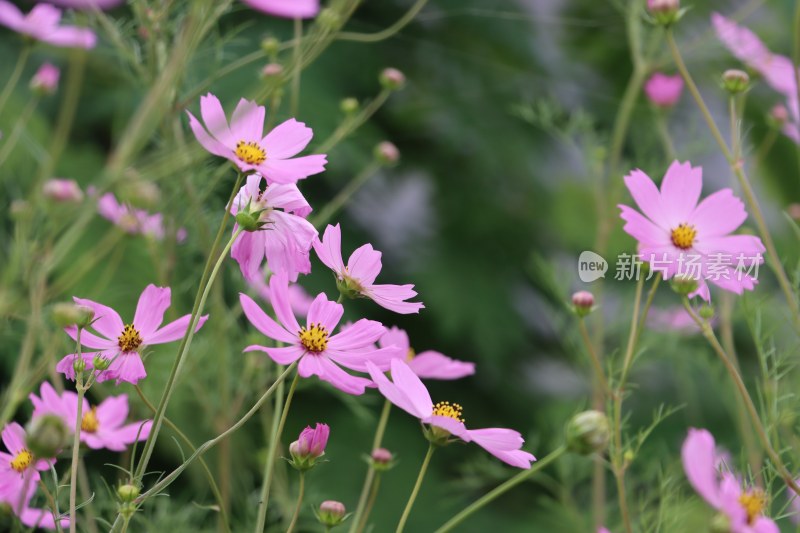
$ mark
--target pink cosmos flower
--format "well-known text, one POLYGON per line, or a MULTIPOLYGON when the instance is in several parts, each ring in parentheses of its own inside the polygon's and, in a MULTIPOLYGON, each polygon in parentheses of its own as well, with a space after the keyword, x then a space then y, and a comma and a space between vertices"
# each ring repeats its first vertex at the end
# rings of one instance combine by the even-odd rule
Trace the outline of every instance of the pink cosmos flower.
POLYGON ((229 125, 220 102, 217 97, 210 93, 201 97, 200 108, 204 126, 188 111, 190 126, 200 144, 212 154, 229 159, 243 172, 255 171, 264 176, 270 184, 275 183, 290 184, 314 174, 322 172, 327 161, 325 155, 313 155, 294 157, 307 146, 313 135, 312 130, 294 119, 287 120, 262 137, 265 118, 265 108, 242 98, 234 111, 229 125))
POLYGON ((520 449, 525 442, 518 431, 503 428, 467 429, 461 416, 462 412, 461 406, 447 402, 440 402, 434 405, 428 391, 420 379, 406 363, 396 358, 391 361, 391 374, 393 382, 386 377, 381 369, 368 361, 366 365, 370 375, 382 394, 395 405, 416 417, 424 424, 438 428, 466 442, 474 442, 499 459, 513 466, 524 469, 530 468, 531 462, 536 460, 533 455, 520 449))
MULTIPOLYGON (((6 504, 10 507, 12 511, 26 527, 33 528, 56 529, 55 522, 51 511, 43 509, 33 508, 30 507, 30 502, 37 488, 37 482, 30 482, 23 496, 22 490, 24 486, 20 488, 18 493, 0 493, 0 504, 6 504)), ((59 521, 62 528, 69 528, 69 522, 68 518, 61 518, 59 521)))
MULTIPOLYGON (((96 406, 91 406, 85 398, 82 404, 82 414, 80 440, 93 449, 105 448, 114 451, 124 451, 130 443, 147 439, 151 425, 150 420, 125 424, 129 412, 128 397, 124 394, 117 396, 110 396, 96 406)), ((71 432, 75 429, 78 396, 74 392, 66 391, 59 395, 49 382, 43 382, 40 388, 41 398, 32 393, 28 396, 34 406, 33 418, 49 413, 60 417, 71 432)))
POLYGON ((692 428, 682 446, 682 461, 687 478, 697 493, 711 506, 725 515, 729 520, 731 533, 779 533, 779 529, 774 521, 762 515, 767 505, 766 495, 758 488, 745 490, 735 475, 730 472, 720 472, 715 468, 716 460, 716 450, 714 438, 707 430, 692 428))
POLYGON ((398 358, 406 361, 410 369, 419 377, 423 379, 431 379, 450 380, 459 379, 475 373, 475 363, 467 362, 452 359, 437 351, 429 350, 416 354, 411 347, 407 332, 397 327, 392 327, 377 341, 380 347, 395 347, 398 358))
POLYGON ((660 191, 645 173, 637 168, 624 178, 632 197, 644 215, 626 205, 619 205, 622 219, 626 222, 624 230, 638 240, 641 257, 667 280, 677 274, 698 280, 698 290, 690 296, 698 295, 707 300, 711 299, 707 281, 729 291, 740 294, 745 290, 753 290, 758 280, 749 272, 763 261, 764 246, 758 237, 747 235, 729 235, 743 223, 747 216, 743 203, 727 188, 710 195, 698 204, 702 187, 702 168, 675 161, 669 167, 662 182, 660 191))
MULTIPOLYGON (((81 345, 100 352, 82 354, 88 370, 93 368, 93 358, 98 356, 111 362, 108 368, 98 373, 97 382, 115 379, 118 385, 122 380, 134 384, 147 375, 140 354, 147 346, 171 342, 181 339, 185 334, 192 317, 188 314, 161 327, 165 311, 169 308, 171 300, 171 289, 150 284, 144 290, 139 298, 133 322, 125 324, 118 313, 109 307, 88 299, 74 298, 75 303, 92 308, 95 312, 95 319, 91 327, 99 336, 89 330, 81 331, 81 345)), ((77 354, 71 354, 64 357, 57 365, 56 370, 63 373, 69 379, 75 379, 73 364, 77 354)), ((64 329, 71 338, 77 339, 77 326, 72 326, 64 329)), ((201 317, 198 322, 196 331, 200 329, 207 319, 207 315, 201 317)))
POLYGON ((60 26, 61 10, 48 4, 38 4, 34 6, 28 15, 24 15, 17 7, 7 0, 0 0, 0 24, 29 37, 60 47, 93 48, 96 43, 96 36, 91 30, 72 26, 60 26))
MULTIPOLYGON (((700 333, 701 330, 694 320, 684 308, 679 306, 663 309, 653 308, 649 311, 646 321, 649 328, 655 331, 677 333, 687 335, 700 333)), ((711 320, 715 323, 715 318, 711 320)))
POLYGON ((319 0, 242 0, 243 3, 254 9, 274 16, 293 19, 298 18, 304 19, 315 17, 320 10, 320 5, 319 0))
POLYGON ((647 97, 654 105, 665 108, 673 106, 680 99, 684 84, 682 77, 678 75, 669 76, 659 72, 655 72, 647 81, 644 86, 644 90, 647 97))
POLYGON ((0 452, 0 497, 20 498, 20 496, 26 488, 35 487, 40 478, 39 471, 47 471, 55 460, 37 460, 27 448, 26 443, 26 432, 18 423, 12 422, 5 426, 2 432, 2 440, 7 452, 0 452))
MULTIPOLYGON (((98 201, 97 205, 99 214, 127 233, 134 235, 139 234, 152 238, 159 241, 164 239, 165 233, 162 213, 151 214, 143 210, 134 208, 126 204, 120 203, 112 193, 105 193, 98 201)), ((186 230, 182 228, 176 232, 176 242, 183 242, 186 237, 186 230)))
POLYGON ((61 179, 51 179, 45 182, 42 189, 43 195, 47 198, 57 202, 74 203, 80 202, 83 198, 83 192, 75 180, 61 179))
MULTIPOLYGON (((306 316, 314 299, 308 293, 302 286, 293 283, 288 286, 288 293, 292 311, 297 316, 306 316)), ((271 304, 272 300, 271 293, 268 284, 263 280, 267 275, 271 275, 266 272, 252 280, 248 281, 249 285, 254 289, 262 299, 271 304)))
POLYGON ((328 441, 330 430, 329 425, 322 423, 317 423, 313 430, 309 425, 301 432, 297 440, 289 447, 293 455, 305 458, 317 458, 323 455, 328 441))
POLYGON ((340 285, 340 290, 344 290, 349 295, 355 295, 371 299, 381 306, 392 311, 402 314, 418 313, 425 306, 420 302, 409 302, 405 301, 417 295, 411 284, 404 285, 376 284, 374 282, 382 267, 381 262, 381 252, 374 250, 371 244, 365 244, 354 251, 349 258, 347 266, 344 265, 341 248, 341 235, 340 224, 334 226, 328 225, 321 241, 317 236, 313 243, 314 248, 321 261, 333 271, 340 285))
POLYGON ((97 9, 104 10, 110 9, 122 4, 126 0, 46 0, 47 3, 58 5, 68 8, 87 10, 97 9))
POLYGON ((31 80, 30 85, 31 89, 40 93, 48 94, 52 94, 57 90, 60 77, 60 69, 52 64, 45 62, 47 63, 42 64, 31 80))
MULTIPOLYGON (((311 208, 295 184, 268 184, 263 191, 261 185, 265 178, 258 174, 251 174, 237 195, 232 206, 232 213, 235 215, 242 211, 253 213, 258 222, 263 225, 260 230, 243 232, 232 246, 231 255, 239 264, 241 272, 247 281, 252 281, 261 275, 261 264, 266 258, 268 268, 274 273, 285 273, 290 281, 296 281, 299 273, 306 274, 312 270, 309 255, 313 240, 317 237, 317 232, 313 225, 303 218, 311 212, 311 208)), ((234 228, 235 233, 238 229, 238 223, 234 228)))
POLYGON ((371 361, 380 368, 387 369, 395 349, 376 349, 374 343, 385 333, 385 328, 379 322, 362 319, 335 335, 331 334, 342 318, 343 306, 327 299, 324 293, 319 294, 312 303, 307 316, 306 326, 301 327, 291 310, 286 276, 274 274, 269 284, 273 308, 280 324, 272 319, 248 296, 240 293, 240 299, 245 315, 256 328, 267 337, 289 345, 277 348, 255 345, 247 346, 246 352, 257 350, 265 352, 278 364, 287 365, 299 359, 298 374, 305 378, 316 375, 322 380, 347 393, 357 395, 363 394, 365 387, 372 385, 370 380, 348 374, 341 367, 360 372, 366 372, 366 362, 371 361))

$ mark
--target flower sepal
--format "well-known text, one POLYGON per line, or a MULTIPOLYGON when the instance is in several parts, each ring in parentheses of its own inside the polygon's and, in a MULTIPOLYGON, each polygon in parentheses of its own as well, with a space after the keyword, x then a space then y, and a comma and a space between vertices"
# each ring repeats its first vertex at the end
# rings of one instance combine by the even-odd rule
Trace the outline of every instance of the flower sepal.
POLYGON ((336 277, 336 285, 339 292, 346 298, 351 299, 355 299, 363 297, 362 295, 363 287, 355 280, 349 277, 345 277, 342 279, 336 277))
POLYGON ((457 441, 458 439, 454 438, 450 432, 444 429, 434 425, 423 425, 423 433, 426 439, 435 446, 442 447, 457 441))

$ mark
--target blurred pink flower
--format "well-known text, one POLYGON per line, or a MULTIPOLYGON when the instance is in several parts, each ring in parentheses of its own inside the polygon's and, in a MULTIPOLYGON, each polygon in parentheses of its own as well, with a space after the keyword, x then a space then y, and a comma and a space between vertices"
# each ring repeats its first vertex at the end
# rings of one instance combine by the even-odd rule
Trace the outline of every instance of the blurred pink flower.
MULTIPOLYGON (((289 285, 288 292, 290 303, 292 310, 296 316, 305 316, 308 312, 313 299, 302 286, 293 283, 289 285)), ((270 290, 268 285, 264 280, 265 274, 248 281, 249 285, 254 289, 262 299, 271 304, 272 300, 270 290)))
POLYGON ((0 24, 29 37, 60 47, 93 48, 96 43, 96 35, 89 29, 70 26, 60 26, 61 10, 49 4, 38 4, 25 16, 17 7, 7 0, 0 0, 0 24))
MULTIPOLYGON (((273 184, 261 189, 263 178, 260 174, 250 174, 233 202, 232 211, 234 215, 242 211, 253 213, 263 227, 256 231, 245 231, 237 239, 231 249, 231 255, 239 264, 242 274, 247 281, 251 281, 261 276, 261 263, 266 258, 268 268, 275 273, 285 273, 290 281, 296 281, 299 273, 306 274, 311 271, 310 250, 317 231, 304 217, 311 213, 311 208, 295 184, 273 184)), ((234 225, 234 232, 238 230, 238 225, 234 225)))
MULTIPOLYGON (((25 430, 17 422, 11 422, 2 429, 2 440, 8 453, 0 451, 0 497, 19 498, 25 488, 36 487, 40 477, 39 471, 47 471, 55 460, 37 460, 27 448, 25 430)), ((15 505, 17 500, 13 500, 15 505)))
POLYGON ((45 62, 47 63, 42 64, 31 80, 30 84, 30 88, 34 91, 45 94, 53 94, 57 90, 60 77, 60 69, 52 64, 45 62))
MULTIPOLYGON (((82 405, 82 415, 80 440, 93 449, 105 448, 114 451, 124 451, 130 443, 147 439, 150 431, 151 421, 139 421, 125 425, 129 410, 127 395, 110 396, 93 408, 85 398, 82 405)), ((49 382, 43 382, 40 388, 40 398, 32 393, 28 396, 34 406, 33 418, 46 414, 53 414, 60 417, 68 429, 73 433, 76 423, 78 394, 67 390, 59 395, 49 382)))
POLYGON ((649 328, 656 331, 665 332, 670 332, 686 334, 693 334, 700 333, 701 330, 694 320, 683 307, 677 306, 666 309, 651 308, 648 314, 646 321, 649 328))
POLYGON ((294 119, 287 120, 262 137, 265 118, 265 108, 242 98, 234 111, 229 125, 219 99, 210 93, 200 98, 200 108, 204 126, 188 111, 190 126, 200 144, 212 154, 229 159, 243 172, 256 171, 265 177, 269 183, 290 184, 314 174, 322 172, 327 161, 325 155, 313 155, 294 157, 307 146, 313 135, 312 130, 294 119))
POLYGON ((716 468, 716 448, 713 436, 706 430, 692 428, 682 446, 682 462, 687 478, 694 489, 710 506, 724 514, 729 520, 731 533, 776 533, 780 531, 774 521, 762 515, 767 506, 766 496, 760 488, 744 490, 736 476, 730 472, 719 472, 716 468))
POLYGON ((83 198, 83 192, 75 180, 54 178, 46 181, 43 186, 43 195, 47 198, 59 202, 80 202, 83 198))
POLYGON ((659 72, 655 72, 647 81, 644 86, 644 90, 649 100, 655 105, 661 107, 671 107, 679 100, 684 86, 684 81, 680 75, 669 76, 659 72))
POLYGON ((475 364, 453 359, 437 351, 429 350, 416 354, 411 347, 408 335, 405 331, 397 327, 392 327, 381 337, 378 343, 382 348, 394 347, 398 358, 405 361, 414 373, 422 379, 431 379, 450 380, 459 379, 475 373, 475 364))
POLYGON ((381 252, 374 250, 371 244, 365 244, 354 251, 349 258, 347 266, 343 262, 341 246, 341 232, 339 224, 335 226, 328 225, 321 241, 317 236, 313 244, 315 251, 322 262, 333 271, 345 291, 371 299, 384 308, 402 314, 417 313, 425 306, 420 302, 408 302, 404 301, 417 295, 412 285, 375 284, 374 282, 382 267, 381 262, 381 252))
POLYGON ((262 333, 272 339, 289 345, 284 347, 268 347, 257 345, 247 346, 246 352, 257 350, 265 352, 278 364, 287 365, 299 360, 298 374, 305 379, 315 374, 322 380, 349 394, 360 395, 372 382, 368 379, 347 374, 340 366, 358 372, 366 372, 366 362, 371 361, 382 368, 387 369, 395 349, 376 349, 374 343, 384 334, 385 329, 379 322, 362 319, 335 335, 331 334, 339 323, 343 314, 343 306, 327 299, 324 293, 319 294, 312 303, 307 316, 306 326, 301 327, 291 310, 288 289, 288 281, 285 275, 274 274, 269 284, 273 307, 279 323, 272 319, 247 295, 240 293, 240 302, 249 321, 262 333))
POLYGON ((319 0, 242 0, 243 3, 254 9, 274 16, 293 19, 298 18, 314 18, 320 10, 320 4, 319 0))
POLYGON ((428 391, 417 375, 401 359, 391 359, 391 382, 384 374, 382 370, 370 362, 366 363, 370 375, 382 394, 395 405, 413 416, 417 417, 424 424, 438 428, 466 442, 474 442, 499 459, 513 466, 529 470, 531 462, 536 460, 533 455, 520 449, 525 442, 519 432, 503 428, 467 429, 461 416, 461 406, 447 402, 440 402, 434 405, 428 391))
MULTIPOLYGON (((28 484, 26 491, 23 496, 24 485, 18 489, 18 492, 10 492, 6 493, 0 492, 0 504, 7 504, 14 515, 18 516, 23 525, 32 528, 56 529, 55 522, 51 510, 47 509, 31 508, 30 502, 36 492, 37 486, 37 482, 32 482, 28 484)), ((65 529, 69 527, 69 522, 68 518, 61 518, 59 521, 61 527, 65 529)))
MULTIPOLYGON (((81 345, 100 352, 82 354, 87 369, 93 368, 93 359, 98 356, 110 362, 110 366, 99 372, 97 378, 98 382, 114 379, 118 385, 122 380, 134 384, 147 375, 139 353, 147 346, 172 342, 182 338, 188 328, 191 318, 188 314, 161 327, 165 312, 170 307, 171 297, 171 288, 158 287, 150 283, 144 290, 140 296, 132 323, 124 324, 119 314, 109 307, 93 301, 74 297, 75 303, 92 308, 96 313, 91 328, 101 335, 97 336, 88 329, 81 332, 81 345)), ((68 354, 58 363, 56 369, 69 379, 74 380, 75 375, 73 364, 77 354, 68 354)), ((77 339, 77 326, 72 326, 64 329, 71 338, 77 339)), ((207 319, 208 315, 199 318, 196 331, 200 329, 207 319)))
POLYGON ((678 274, 698 280, 698 290, 690 296, 700 295, 705 301, 710 299, 707 281, 729 291, 740 294, 745 290, 753 290, 758 279, 741 269, 763 263, 764 246, 758 237, 747 235, 729 235, 743 223, 747 216, 743 203, 728 189, 723 189, 709 196, 698 204, 702 187, 702 168, 675 161, 668 168, 659 191, 652 179, 640 170, 634 170, 624 178, 632 197, 645 216, 627 205, 619 205, 622 219, 626 222, 624 230, 638 240, 641 258, 668 279, 678 274))
MULTIPOLYGON (((98 201, 98 213, 129 234, 140 234, 158 240, 164 240, 165 232, 163 221, 163 215, 159 213, 151 214, 146 211, 134 208, 126 204, 120 203, 112 193, 105 193, 98 201)), ((176 231, 176 241, 180 243, 186 239, 186 231, 183 227, 176 231)))
MULTIPOLYGON (((95 9, 108 10, 124 3, 126 0, 44 0, 44 2, 68 8, 90 10, 95 9)), ((41 2, 43 0, 36 0, 41 2)))

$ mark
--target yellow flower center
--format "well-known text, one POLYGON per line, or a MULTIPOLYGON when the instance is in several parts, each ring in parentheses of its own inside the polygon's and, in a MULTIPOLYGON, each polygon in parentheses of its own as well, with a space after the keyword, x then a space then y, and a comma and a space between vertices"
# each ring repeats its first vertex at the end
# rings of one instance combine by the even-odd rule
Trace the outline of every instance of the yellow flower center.
POLYGON ((27 449, 23 449, 14 457, 10 463, 11 468, 20 474, 24 472, 31 464, 33 460, 33 455, 27 449))
POLYGON ((671 235, 672 243, 677 247, 684 250, 691 248, 694 242, 697 232, 694 226, 682 222, 678 227, 672 230, 671 235))
POLYGON ((739 502, 747 513, 748 523, 752 525, 755 521, 761 515, 767 504, 767 500, 763 491, 759 489, 756 489, 747 493, 743 493, 739 498, 739 502))
POLYGON ((118 338, 118 345, 121 351, 126 352, 136 351, 141 345, 143 341, 138 331, 134 328, 133 324, 126 324, 122 333, 118 338))
POLYGON ((416 353, 414 349, 413 348, 409 348, 409 349, 406 356, 406 360, 409 361, 413 360, 416 355, 416 353))
POLYGON ((319 353, 323 351, 327 348, 329 333, 325 327, 320 324, 311 323, 310 328, 302 327, 299 333, 299 337, 302 344, 309 352, 319 353))
POLYGON ((241 160, 248 164, 254 165, 262 163, 266 160, 266 152, 255 142, 251 142, 239 141, 236 146, 235 155, 241 160))
POLYGON ((92 407, 89 411, 84 413, 82 419, 81 426, 81 430, 88 433, 94 433, 98 430, 99 424, 96 413, 97 407, 92 407))
POLYGON ((446 401, 436 403, 433 410, 433 416, 439 416, 448 417, 463 423, 465 420, 462 416, 463 407, 456 403, 451 403, 446 401))

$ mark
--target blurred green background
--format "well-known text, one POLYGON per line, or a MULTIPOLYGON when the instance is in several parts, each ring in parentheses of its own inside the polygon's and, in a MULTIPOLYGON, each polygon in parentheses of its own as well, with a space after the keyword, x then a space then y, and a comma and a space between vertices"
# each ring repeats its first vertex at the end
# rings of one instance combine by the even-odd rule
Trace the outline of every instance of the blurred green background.
MULTIPOLYGON (((567 305, 570 293, 581 288, 602 292, 599 311, 607 329, 605 354, 617 359, 630 321, 633 282, 613 281, 613 262, 606 281, 584 286, 577 278, 577 256, 595 246, 598 221, 595 193, 608 199, 627 170, 638 166, 658 181, 669 163, 654 125, 655 113, 643 97, 636 101, 619 174, 601 180, 612 128, 632 66, 625 38, 625 4, 582 0, 431 0, 414 21, 392 38, 374 44, 336 42, 303 73, 299 119, 315 130, 312 149, 341 123, 340 99, 353 96, 364 102, 379 92, 378 73, 389 65, 404 71, 409 82, 365 125, 329 152, 328 170, 301 183, 302 190, 317 211, 369 162, 375 143, 389 139, 401 149, 400 164, 378 172, 334 219, 343 225, 345 255, 367 241, 385 253, 379 282, 414 283, 426 307, 419 315, 397 316, 367 301, 346 302, 346 320, 367 317, 407 329, 416 351, 431 349, 477 363, 477 375, 457 382, 428 382, 434 398, 462 403, 468 425, 512 427, 526 435, 528 449, 540 458, 559 445, 566 420, 590 404, 590 368, 567 305)), ((103 259, 70 287, 48 295, 49 302, 80 296, 100 301, 131 317, 139 294, 147 283, 169 284, 174 291, 170 318, 189 312, 207 250, 234 178, 233 170, 214 180, 219 163, 197 150, 182 110, 199 111, 196 87, 212 73, 256 49, 265 36, 291 39, 291 22, 264 16, 236 3, 198 48, 159 127, 126 171, 126 177, 156 182, 162 194, 153 209, 189 232, 184 245, 128 236, 114 240, 113 250, 97 247, 115 229, 96 216, 54 279, 96 253, 103 259), (176 123, 184 132, 177 145, 171 129, 176 123)), ((662 508, 662 531, 688 531, 711 514, 688 493, 679 464, 679 448, 689 426, 708 427, 737 458, 740 453, 732 389, 700 337, 647 331, 633 376, 634 398, 628 402, 630 435, 649 425, 658 406, 684 407, 657 427, 629 471, 629 492, 645 531, 662 508)), ((198 336, 168 414, 198 444, 225 429, 258 397, 273 370, 261 354, 241 354, 242 347, 261 340, 240 314, 237 293, 246 290, 235 262, 229 261, 213 295, 210 320, 198 336)), ((53 175, 77 180, 85 188, 97 182, 109 153, 150 85, 147 41, 139 37, 131 12, 147 4, 137 1, 108 13, 134 54, 142 54, 145 75, 131 68, 101 30, 101 44, 88 55, 85 78, 69 143, 53 175)), ((332 426, 327 463, 311 472, 300 531, 319 531, 309 508, 325 499, 337 499, 354 509, 366 469, 361 455, 367 454, 382 401, 374 390, 361 398, 348 397, 313 379, 300 384, 284 436, 284 446, 306 425, 324 421, 332 426)), ((474 516, 461 530, 516 532, 590 531, 591 460, 571 456, 474 516)), ((709 13, 738 14, 775 52, 790 54, 792 2, 749 3, 705 2, 693 6, 676 31, 690 67, 719 122, 726 125, 725 102, 716 82, 721 71, 737 65, 710 32, 709 13)), ((514 472, 472 445, 453 445, 436 453, 407 530, 431 532, 459 509, 514 472)), ((23 80, 44 60, 63 68, 60 94, 43 100, 26 126, 17 148, 0 170, 0 254, 11 260, 20 221, 12 216, 11 202, 39 194, 31 189, 58 114, 71 52, 38 45, 23 80)), ((266 410, 206 458, 229 494, 233 531, 248 530, 254 518, 271 414, 266 410)), ((799 196, 796 146, 780 135, 762 160, 749 159, 752 178, 789 269, 798 262, 797 241, 782 211, 799 196)), ((385 476, 373 516, 374 533, 394 530, 427 446, 414 419, 395 409, 385 440, 400 464, 385 476)), ((194 466, 137 517, 136 531, 215 531, 213 499, 199 466, 194 466)), ((762 386, 769 380, 758 373, 757 351, 772 337, 787 339, 773 275, 764 267, 758 290, 736 302, 734 335, 748 382, 762 386), (756 315, 765 326, 758 344, 750 338, 756 315)), ((705 194, 734 182, 687 93, 666 118, 679 158, 704 167, 705 194)), ((6 273, 0 295, 0 384, 7 384, 20 349, 28 310, 28 282, 24 272, 6 273)), ((744 129, 750 156, 773 134, 764 117, 779 97, 758 84, 748 98, 744 129)), ((219 96, 228 112, 263 83, 257 61, 213 83, 208 90, 219 96)), ((369 33, 391 25, 411 6, 407 0, 364 2, 346 28, 369 33)), ((99 478, 113 486, 119 455, 94 453, 88 457, 99 507, 110 518, 114 504, 99 478)), ((142 388, 154 403, 163 388, 177 346, 152 348, 142 388)), ((276 532, 294 503, 297 474, 280 465, 270 518, 276 532)), ((58 235, 81 211, 94 209, 87 203, 77 206, 49 205, 32 216, 44 228, 38 235, 58 235)), ((60 358, 69 348, 68 338, 45 319, 36 353, 60 358)), ((186 452, 163 431, 151 471, 171 470, 186 452)), ((21 46, 18 37, 3 28, 0 32, 0 81, 10 72, 21 46)), ((336 298, 332 276, 314 256, 312 274, 301 281, 304 288, 336 298)), ((29 96, 23 82, 0 117, 0 131, 9 132, 29 96)), ((615 222, 606 257, 633 252, 634 243, 615 222)), ((620 522, 609 475, 607 525, 616 531, 620 522)), ((673 308, 679 300, 662 286, 655 307, 673 308)), ((658 67, 673 73, 663 41, 656 41, 658 67)), ((96 398, 130 390, 105 384, 90 393, 96 398)), ((797 347, 792 337, 772 354, 778 361, 797 347)), ((31 408, 24 404, 16 418, 24 423, 31 408)), ((776 514, 783 504, 782 495, 772 503, 776 514)), ((136 415, 148 416, 136 398, 136 415)), ((277 118, 289 117, 285 101, 277 118)))

